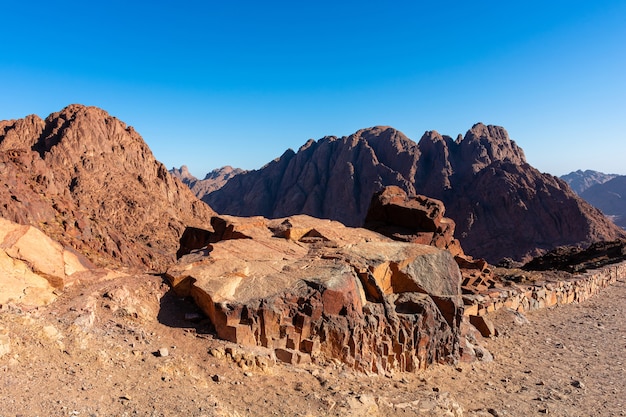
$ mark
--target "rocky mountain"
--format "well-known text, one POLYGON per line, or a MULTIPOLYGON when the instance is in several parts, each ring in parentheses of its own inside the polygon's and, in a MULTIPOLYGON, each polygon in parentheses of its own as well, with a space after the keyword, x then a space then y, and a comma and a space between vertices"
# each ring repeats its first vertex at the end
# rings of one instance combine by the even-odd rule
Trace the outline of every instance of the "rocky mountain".
POLYGON ((419 194, 441 200, 447 209, 447 214, 456 224, 456 233, 466 253, 495 262, 505 257, 522 260, 559 245, 609 240, 624 236, 624 232, 613 224, 599 211, 580 198, 559 178, 540 172, 527 163, 523 151, 509 138, 505 128, 477 123, 464 135, 454 139, 434 131, 426 132, 417 144, 395 129, 382 126, 364 129, 345 137, 328 136, 317 141, 309 140, 296 152, 290 150, 261 169, 238 175, 202 199, 220 213, 244 216, 259 215, 271 218, 284 217, 299 213, 336 220, 350 226, 359 226, 363 224, 372 195, 386 186, 397 185, 411 195, 419 194))
POLYGON ((209 224, 210 218, 214 213, 208 206, 196 199, 187 187, 170 175, 165 167, 157 161, 139 134, 131 127, 100 109, 78 105, 70 105, 59 112, 51 114, 44 120, 33 114, 20 120, 0 121, 0 200, 0 217, 25 225, 36 226, 53 239, 82 253, 99 266, 119 265, 161 271, 175 258, 178 241, 186 226, 209 224))
POLYGON ((172 168, 169 172, 188 186, 191 190, 198 198, 202 198, 206 195, 220 188, 230 179, 236 175, 247 172, 239 168, 234 168, 230 166, 225 166, 211 171, 201 180, 192 175, 189 171, 187 165, 183 165, 179 168, 172 168))
POLYGON ((612 179, 603 183, 594 185, 584 191, 580 196, 594 206, 598 208, 610 218, 619 226, 626 229, 626 176, 617 176, 612 179))
POLYGON ((579 195, 580 195, 586 190, 596 184, 602 184, 618 176, 617 174, 607 174, 592 170, 578 170, 562 176, 560 178, 567 182, 574 191, 579 195))

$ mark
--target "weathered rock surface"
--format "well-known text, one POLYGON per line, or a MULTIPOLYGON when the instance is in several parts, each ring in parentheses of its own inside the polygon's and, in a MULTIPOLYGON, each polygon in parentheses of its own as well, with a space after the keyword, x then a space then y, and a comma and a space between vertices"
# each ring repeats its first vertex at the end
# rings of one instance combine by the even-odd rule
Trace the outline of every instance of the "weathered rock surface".
POLYGON ((30 306, 46 305, 55 300, 59 291, 80 281, 89 281, 115 276, 113 272, 96 268, 91 262, 71 248, 64 247, 51 239, 39 230, 31 226, 22 225, 0 218, 0 305, 10 302, 30 306))
POLYGON ((272 220, 259 217, 244 219, 223 216, 214 219, 213 224, 223 223, 224 227, 216 228, 217 237, 209 233, 207 246, 182 257, 177 265, 168 270, 167 275, 176 291, 182 295, 190 294, 211 319, 220 338, 249 346, 263 346, 272 350, 278 359, 291 363, 337 359, 360 371, 376 373, 420 370, 435 362, 454 362, 458 359, 460 321, 463 307, 460 295, 460 272, 450 253, 430 246, 393 241, 368 230, 347 228, 336 222, 301 216, 272 220))
POLYGON ((100 266, 127 266, 162 271, 173 261, 180 237, 186 226, 207 224, 214 212, 195 198, 187 187, 171 176, 163 165, 157 162, 139 134, 132 128, 98 108, 72 105, 42 120, 34 114, 19 120, 0 121, 0 202, 0 216, 21 224, 35 226, 65 247, 72 247, 100 266))
POLYGON ((541 173, 527 163, 523 152, 501 127, 479 124, 455 140, 434 131, 426 132, 417 144, 392 127, 377 127, 361 130, 348 137, 326 137, 316 141, 310 140, 296 152, 290 150, 261 169, 238 175, 220 189, 202 198, 220 213, 246 216, 255 215, 276 218, 300 213, 336 220, 350 226, 362 226, 372 196, 385 186, 397 185, 411 195, 425 195, 444 202, 449 217, 456 223, 457 236, 468 253, 494 263, 506 257, 518 260, 526 259, 560 245, 615 239, 625 234, 598 211, 581 199, 561 179, 541 173))
POLYGON ((441 201, 420 195, 409 197, 402 188, 395 186, 390 186, 373 195, 364 223, 364 227, 382 234, 395 240, 434 246, 443 249, 449 250, 453 256, 462 255, 463 251, 458 241, 454 237, 455 225, 454 220, 444 217, 445 207, 441 201))
POLYGON ((595 207, 599 209, 612 220, 617 225, 626 229, 626 176, 618 176, 601 184, 597 184, 585 190, 580 196, 595 207))
POLYGON ((592 170, 578 170, 562 176, 560 178, 566 182, 571 187, 573 191, 580 195, 589 188, 597 184, 602 184, 618 176, 617 174, 607 174, 592 170))
POLYGON ((248 172, 239 168, 234 168, 230 166, 225 166, 214 170, 206 174, 205 178, 201 180, 192 175, 186 166, 184 165, 179 168, 172 168, 169 172, 175 177, 179 179, 190 188, 192 192, 196 197, 201 199, 206 195, 222 187, 230 179, 239 174, 248 172))
POLYGON ((378 232, 395 240, 424 244, 447 250, 453 255, 461 271, 463 278, 462 289, 464 293, 473 293, 493 287, 495 281, 489 264, 483 259, 475 259, 465 254, 459 242, 454 236, 455 224, 453 220, 444 217, 445 208, 442 202, 425 196, 408 196, 404 190, 396 186, 389 186, 374 195, 365 220, 365 228, 378 232))

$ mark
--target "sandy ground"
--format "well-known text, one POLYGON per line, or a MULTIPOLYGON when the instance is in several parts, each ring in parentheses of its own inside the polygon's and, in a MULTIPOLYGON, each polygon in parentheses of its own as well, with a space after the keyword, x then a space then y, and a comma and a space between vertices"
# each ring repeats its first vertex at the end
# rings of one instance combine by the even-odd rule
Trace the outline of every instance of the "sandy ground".
POLYGON ((624 358, 626 351, 626 281, 621 281, 585 303, 543 310, 525 315, 528 323, 507 312, 493 317, 501 336, 484 342, 495 358, 493 362, 460 363, 457 367, 437 366, 419 374, 399 374, 391 377, 358 375, 336 363, 298 367, 277 364, 267 368, 253 365, 254 357, 238 355, 238 348, 214 339, 208 321, 198 319, 196 307, 190 302, 175 298, 158 276, 139 276, 70 289, 50 306, 32 311, 4 305, 0 311, 0 417, 15 416, 361 416, 524 416, 539 415, 574 416, 624 416, 626 390, 624 358), (225 355, 230 347, 234 355, 225 355))

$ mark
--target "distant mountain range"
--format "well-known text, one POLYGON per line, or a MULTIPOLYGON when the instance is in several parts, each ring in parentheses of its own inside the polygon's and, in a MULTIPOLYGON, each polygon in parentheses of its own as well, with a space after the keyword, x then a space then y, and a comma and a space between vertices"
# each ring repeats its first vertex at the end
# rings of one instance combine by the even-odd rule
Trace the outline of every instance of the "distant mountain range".
POLYGON ((494 262, 506 257, 522 260, 557 246, 613 239, 624 236, 624 231, 618 228, 599 211, 577 196, 563 180, 540 172, 527 163, 523 151, 509 138, 505 128, 477 123, 466 134, 455 139, 432 131, 426 132, 418 144, 393 128, 381 126, 361 130, 347 137, 328 136, 318 140, 309 140, 296 152, 290 149, 281 156, 260 169, 236 175, 215 191, 202 195, 202 199, 220 213, 244 216, 259 215, 274 218, 301 213, 336 220, 350 226, 362 226, 372 194, 389 185, 397 185, 411 195, 421 194, 444 201, 448 216, 456 222, 457 234, 467 253, 494 262))
POLYGON ((626 229, 626 176, 622 176, 615 174, 605 174, 601 172, 589 170, 579 170, 561 177, 585 200, 600 210, 619 226, 626 229))
POLYGON ((189 171, 187 166, 184 165, 179 168, 173 168, 168 171, 174 176, 179 179, 190 188, 193 193, 199 198, 201 198, 210 193, 220 188, 230 179, 236 175, 247 172, 239 168, 234 168, 230 166, 226 166, 214 170, 206 174, 205 178, 201 180, 192 175, 189 171))
POLYGON ((618 176, 617 174, 607 174, 592 170, 578 170, 562 176, 560 178, 567 182, 575 193, 580 195, 589 188, 597 184, 602 184, 618 176))

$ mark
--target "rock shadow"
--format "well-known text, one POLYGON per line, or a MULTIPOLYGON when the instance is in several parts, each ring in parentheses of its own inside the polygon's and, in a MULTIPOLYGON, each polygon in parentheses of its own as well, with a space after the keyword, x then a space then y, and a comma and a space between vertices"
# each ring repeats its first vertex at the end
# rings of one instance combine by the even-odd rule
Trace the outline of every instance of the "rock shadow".
MULTIPOLYGON (((160 301, 160 308, 156 319, 162 324, 169 327, 180 328, 195 329, 197 334, 209 334, 216 335, 215 328, 210 320, 196 304, 191 296, 183 297, 176 294, 170 285, 170 288, 160 301)), ((163 278, 164 282, 169 285, 168 279, 163 278)))

